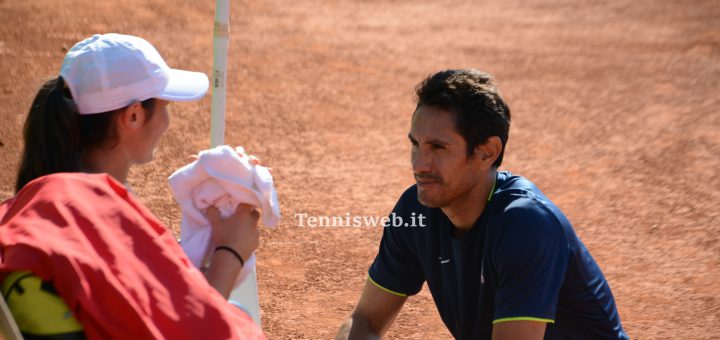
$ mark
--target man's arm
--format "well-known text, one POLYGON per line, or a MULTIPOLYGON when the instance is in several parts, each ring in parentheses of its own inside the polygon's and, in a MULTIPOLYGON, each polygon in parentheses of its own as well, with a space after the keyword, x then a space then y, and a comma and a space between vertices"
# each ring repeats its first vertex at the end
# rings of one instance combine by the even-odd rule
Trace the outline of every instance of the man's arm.
POLYGON ((401 309, 407 298, 406 296, 384 290, 368 279, 366 282, 362 295, 351 316, 340 328, 336 336, 335 340, 356 339, 379 339, 388 329, 401 309))
POLYGON ((493 327, 492 340, 540 340, 544 337, 546 326, 546 322, 534 321, 508 321, 506 322, 500 322, 494 325, 493 327))

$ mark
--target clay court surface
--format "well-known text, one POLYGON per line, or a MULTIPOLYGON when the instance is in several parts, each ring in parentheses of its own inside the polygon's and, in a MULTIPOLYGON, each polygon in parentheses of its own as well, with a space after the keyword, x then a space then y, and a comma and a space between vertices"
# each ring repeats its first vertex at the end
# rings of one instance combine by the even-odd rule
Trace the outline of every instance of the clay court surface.
MULTIPOLYGON (((244 146, 273 168, 284 216, 278 229, 263 229, 257 269, 264 330, 271 339, 329 339, 354 307, 379 244, 382 228, 301 228, 294 214, 385 216, 401 193, 413 183, 406 136, 413 107, 412 89, 424 76, 445 68, 474 67, 495 74, 514 115, 503 169, 528 177, 563 209, 607 276, 615 294, 623 324, 632 339, 720 339, 720 24, 720 4, 715 0, 684 2, 624 0, 600 1, 538 0, 481 1, 232 1, 226 143, 244 146)), ((78 41, 95 33, 117 32, 142 36, 154 44, 171 66, 211 73, 214 1, 163 0, 92 1, 0 0, 0 199, 11 197, 21 148, 21 128, 33 96, 44 79, 58 74, 65 51, 78 41)), ((177 232, 180 214, 165 179, 192 154, 209 146, 210 96, 198 103, 173 105, 171 127, 159 146, 153 163, 135 168, 130 177, 136 195, 177 232)), ((450 338, 426 289, 407 303, 386 337, 397 339, 437 339, 450 338)))

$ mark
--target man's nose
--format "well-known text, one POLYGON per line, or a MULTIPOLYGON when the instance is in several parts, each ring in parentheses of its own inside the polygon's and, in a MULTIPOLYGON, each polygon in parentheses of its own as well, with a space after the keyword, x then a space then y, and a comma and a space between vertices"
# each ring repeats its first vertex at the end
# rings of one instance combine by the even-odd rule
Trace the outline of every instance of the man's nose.
POLYGON ((430 172, 432 163, 431 155, 427 152, 419 149, 413 153, 412 158, 412 165, 414 173, 423 173, 430 172))

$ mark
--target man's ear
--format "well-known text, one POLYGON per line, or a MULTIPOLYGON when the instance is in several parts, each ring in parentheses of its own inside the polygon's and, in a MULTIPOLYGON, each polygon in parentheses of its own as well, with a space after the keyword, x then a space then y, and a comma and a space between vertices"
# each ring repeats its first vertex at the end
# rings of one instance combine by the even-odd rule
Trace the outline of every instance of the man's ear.
POLYGON ((145 111, 140 102, 135 102, 121 111, 119 122, 122 128, 134 129, 138 129, 144 124, 145 120, 145 111))
POLYGON ((494 164, 496 160, 499 156, 502 150, 502 143, 501 139, 497 136, 490 136, 484 144, 480 144, 475 147, 475 156, 482 165, 483 168, 490 168, 494 164))

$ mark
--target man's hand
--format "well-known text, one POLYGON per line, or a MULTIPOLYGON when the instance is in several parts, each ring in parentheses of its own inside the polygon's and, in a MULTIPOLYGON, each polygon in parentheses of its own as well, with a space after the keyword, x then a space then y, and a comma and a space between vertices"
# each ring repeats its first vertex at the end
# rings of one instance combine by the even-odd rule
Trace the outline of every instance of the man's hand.
POLYGON ((505 322, 500 322, 494 325, 492 337, 493 340, 542 340, 544 337, 546 326, 546 322, 534 321, 509 321, 505 322))
POLYGON ((366 282, 362 295, 351 316, 340 328, 336 336, 335 340, 356 339, 379 339, 388 329, 401 309, 407 299, 407 296, 401 296, 387 292, 376 285, 369 279, 366 282))

